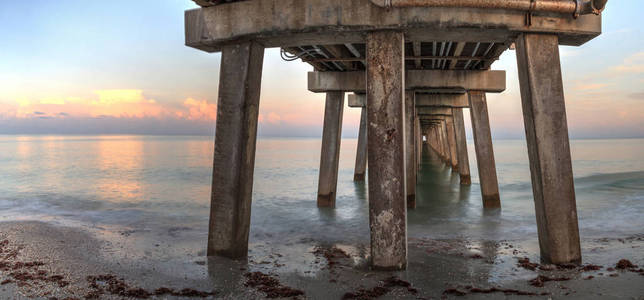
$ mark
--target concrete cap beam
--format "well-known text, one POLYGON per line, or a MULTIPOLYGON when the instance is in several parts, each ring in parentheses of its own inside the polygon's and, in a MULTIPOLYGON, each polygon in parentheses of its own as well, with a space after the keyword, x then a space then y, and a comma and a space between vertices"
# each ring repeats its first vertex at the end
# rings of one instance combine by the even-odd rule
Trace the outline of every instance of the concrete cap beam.
POLYGON ((417 107, 416 109, 416 113, 420 116, 426 115, 435 116, 452 116, 452 108, 450 107, 417 107))
POLYGON ((523 32, 538 32, 558 35, 561 44, 578 46, 601 34, 601 16, 591 15, 583 15, 573 19, 572 15, 540 13, 534 12, 531 17, 531 26, 526 26, 525 12, 512 10, 488 9, 424 7, 394 8, 384 8, 374 5, 368 0, 249 0, 185 11, 185 42, 187 46, 210 52, 220 51, 222 46, 228 43, 251 39, 260 42, 266 47, 281 47, 352 43, 365 43, 365 31, 394 29, 402 31, 408 41, 433 41, 438 40, 496 42, 506 42, 514 39, 523 32))
POLYGON ((351 107, 366 107, 366 95, 364 94, 348 94, 348 106, 351 107))
POLYGON ((445 107, 468 108, 469 106, 469 98, 467 94, 423 94, 417 93, 415 97, 416 107, 429 107, 438 106, 445 107))
MULTIPOLYGON (((469 99, 467 94, 426 94, 416 93, 415 97, 416 107, 442 107, 465 108, 469 108, 469 99)), ((366 107, 366 98, 365 94, 348 94, 348 106, 356 108, 362 107, 366 107)))
MULTIPOLYGON (((468 91, 479 91, 496 93, 504 91, 506 87, 506 77, 505 71, 455 70, 407 70, 405 77, 405 81, 406 89, 461 89, 468 91)), ((325 92, 338 91, 364 93, 366 88, 365 71, 355 71, 353 72, 308 72, 308 90, 314 92, 325 92)))

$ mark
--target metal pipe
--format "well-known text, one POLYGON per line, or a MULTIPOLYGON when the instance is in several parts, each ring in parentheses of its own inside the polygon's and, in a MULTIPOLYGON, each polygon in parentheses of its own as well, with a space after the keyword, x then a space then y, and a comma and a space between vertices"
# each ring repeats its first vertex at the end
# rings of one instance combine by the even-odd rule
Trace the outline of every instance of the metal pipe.
MULTIPOLYGON (((482 61, 490 59, 484 56, 405 56, 404 60, 441 60, 445 59, 456 60, 482 60, 482 61)), ((306 62, 318 63, 337 62, 363 62, 366 60, 361 57, 351 57, 329 58, 311 58, 301 57, 302 60, 306 62)))
POLYGON ((378 6, 387 8, 394 7, 454 7, 469 8, 492 9, 503 9, 538 12, 542 12, 567 13, 576 15, 591 14, 600 14, 605 7, 607 0, 563 0, 559 1, 555 0, 369 0, 374 4, 378 6))

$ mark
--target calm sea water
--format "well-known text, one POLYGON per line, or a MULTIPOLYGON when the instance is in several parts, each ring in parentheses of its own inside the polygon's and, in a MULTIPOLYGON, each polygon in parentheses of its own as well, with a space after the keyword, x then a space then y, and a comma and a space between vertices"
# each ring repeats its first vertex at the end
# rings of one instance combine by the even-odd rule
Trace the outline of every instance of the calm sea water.
MULTIPOLYGON (((0 136, 0 220, 41 220, 54 223, 100 230, 110 233, 140 233, 138 243, 147 244, 173 237, 179 241, 173 247, 198 251, 205 249, 208 220, 213 149, 213 137, 140 136, 0 136)), ((369 237, 366 192, 365 184, 352 182, 356 139, 342 139, 336 209, 317 209, 316 200, 320 147, 320 139, 283 139, 259 138, 257 148, 250 243, 283 243, 309 241, 352 243, 368 243, 369 237)), ((496 140, 494 146, 502 205, 500 214, 486 215, 482 209, 473 144, 468 144, 473 183, 471 187, 460 187, 457 175, 430 155, 425 155, 418 188, 418 208, 408 212, 409 237, 509 239, 536 238, 536 225, 525 142, 520 140, 496 140)), ((616 237, 644 233, 644 139, 619 140, 573 140, 571 144, 581 232, 582 237, 616 237)))

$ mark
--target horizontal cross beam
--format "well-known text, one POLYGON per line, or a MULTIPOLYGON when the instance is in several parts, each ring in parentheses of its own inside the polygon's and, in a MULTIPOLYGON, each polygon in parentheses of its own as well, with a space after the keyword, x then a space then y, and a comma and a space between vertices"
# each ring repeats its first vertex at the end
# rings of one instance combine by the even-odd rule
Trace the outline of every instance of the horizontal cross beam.
POLYGON ((444 116, 452 116, 452 108, 450 107, 416 107, 416 113, 420 116, 418 117, 429 116, 433 117, 444 116))
MULTIPOLYGON (((497 93, 505 90, 506 84, 505 71, 441 70, 408 70, 405 74, 405 81, 406 89, 443 89, 447 88, 452 89, 471 90, 497 93)), ((328 92, 335 91, 365 93, 366 83, 365 79, 366 75, 364 71, 355 71, 351 72, 308 72, 308 90, 314 92, 328 92)))
POLYGON ((395 29, 405 33, 406 41, 461 41, 506 42, 514 39, 523 32, 538 32, 558 35, 561 44, 578 46, 601 34, 601 16, 591 15, 583 15, 573 19, 573 15, 553 14, 535 12, 531 14, 530 26, 526 26, 526 13, 521 11, 496 9, 422 7, 394 8, 384 8, 374 5, 368 0, 249 0, 185 11, 185 42, 187 46, 210 52, 219 52, 223 45, 249 39, 255 40, 268 48, 313 45, 328 45, 348 43, 365 43, 365 31, 395 29))
MULTIPOLYGON (((431 93, 433 94, 416 93, 415 100, 416 107, 444 107, 467 108, 469 107, 469 99, 467 93, 431 93)), ((366 107, 366 94, 348 94, 347 98, 349 107, 366 107)))

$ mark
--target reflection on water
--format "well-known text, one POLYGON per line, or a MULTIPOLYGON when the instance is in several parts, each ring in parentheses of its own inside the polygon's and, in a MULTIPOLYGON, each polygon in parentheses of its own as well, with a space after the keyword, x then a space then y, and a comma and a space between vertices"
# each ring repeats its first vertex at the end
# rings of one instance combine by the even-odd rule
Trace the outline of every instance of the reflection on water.
POLYGON ((98 147, 97 152, 96 167, 100 172, 97 177, 95 187, 97 194, 102 198, 118 202, 136 202, 143 201, 142 178, 144 154, 142 141, 138 139, 131 139, 109 139, 101 140, 97 143, 98 147))

